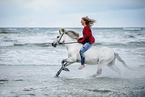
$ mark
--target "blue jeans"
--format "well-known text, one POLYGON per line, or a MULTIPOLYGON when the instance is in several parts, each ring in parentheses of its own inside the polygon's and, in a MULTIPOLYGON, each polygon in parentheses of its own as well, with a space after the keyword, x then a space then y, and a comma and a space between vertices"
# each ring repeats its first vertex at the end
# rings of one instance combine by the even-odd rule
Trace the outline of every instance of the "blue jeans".
POLYGON ((88 42, 84 44, 80 51, 81 61, 81 65, 84 65, 85 63, 85 59, 84 52, 88 50, 93 44, 91 44, 88 42))

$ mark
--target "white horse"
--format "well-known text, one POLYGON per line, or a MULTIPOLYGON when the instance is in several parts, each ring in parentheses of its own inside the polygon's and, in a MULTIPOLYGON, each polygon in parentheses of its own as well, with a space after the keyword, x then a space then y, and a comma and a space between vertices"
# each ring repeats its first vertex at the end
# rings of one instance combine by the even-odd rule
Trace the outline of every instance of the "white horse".
MULTIPOLYGON (((106 65, 107 65, 113 70, 119 73, 121 71, 116 67, 115 66, 115 61, 116 57, 120 62, 122 62, 124 66, 128 68, 128 67, 125 62, 121 59, 119 55, 110 48, 102 46, 93 46, 84 53, 85 57, 85 64, 88 64, 93 65, 98 64, 97 72, 92 76, 97 76, 101 74, 102 72, 103 67, 106 65)), ((60 31, 59 29, 60 36, 57 36, 56 40, 53 41, 52 46, 56 47, 59 44, 64 44, 66 47, 68 51, 68 58, 63 60, 62 61, 62 65, 60 69, 57 73, 56 76, 58 76, 60 74, 62 70, 69 71, 69 69, 65 67, 73 63, 77 62, 81 62, 81 58, 79 52, 83 45, 84 44, 78 43, 77 44, 77 40, 79 36, 79 34, 73 31, 69 30, 68 31, 63 29, 61 29, 60 31)))

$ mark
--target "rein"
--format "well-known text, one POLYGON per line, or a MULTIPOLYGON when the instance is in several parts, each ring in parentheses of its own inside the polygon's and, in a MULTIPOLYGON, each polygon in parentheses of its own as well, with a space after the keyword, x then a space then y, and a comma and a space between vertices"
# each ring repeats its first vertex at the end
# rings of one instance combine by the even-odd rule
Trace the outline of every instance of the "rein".
POLYGON ((68 44, 79 43, 77 42, 71 42, 67 43, 58 43, 61 44, 68 44))

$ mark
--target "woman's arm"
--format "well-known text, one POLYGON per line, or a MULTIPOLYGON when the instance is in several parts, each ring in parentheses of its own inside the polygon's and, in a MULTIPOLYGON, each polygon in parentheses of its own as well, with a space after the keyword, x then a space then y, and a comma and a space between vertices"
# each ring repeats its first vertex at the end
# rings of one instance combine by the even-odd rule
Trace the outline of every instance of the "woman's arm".
POLYGON ((91 33, 90 29, 87 27, 86 26, 83 30, 83 37, 78 40, 79 43, 81 43, 85 41, 86 39, 90 37, 91 33))

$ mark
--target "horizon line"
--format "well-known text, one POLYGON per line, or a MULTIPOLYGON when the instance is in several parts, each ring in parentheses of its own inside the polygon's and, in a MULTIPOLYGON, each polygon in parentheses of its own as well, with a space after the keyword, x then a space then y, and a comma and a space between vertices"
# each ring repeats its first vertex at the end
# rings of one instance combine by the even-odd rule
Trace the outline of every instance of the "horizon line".
MULTIPOLYGON (((83 28, 83 26, 81 27, 71 27, 73 26, 69 27, 57 27, 49 26, 51 27, 47 26, 0 26, 0 28, 83 28)), ((113 27, 112 25, 112 27, 108 26, 110 27, 103 26, 105 27, 101 26, 103 27, 99 26, 97 27, 90 27, 93 28, 145 28, 145 26, 125 26, 119 27, 120 26, 116 27, 118 26, 113 27)))

